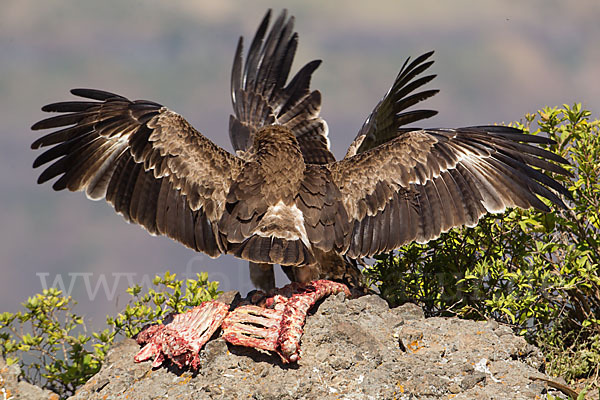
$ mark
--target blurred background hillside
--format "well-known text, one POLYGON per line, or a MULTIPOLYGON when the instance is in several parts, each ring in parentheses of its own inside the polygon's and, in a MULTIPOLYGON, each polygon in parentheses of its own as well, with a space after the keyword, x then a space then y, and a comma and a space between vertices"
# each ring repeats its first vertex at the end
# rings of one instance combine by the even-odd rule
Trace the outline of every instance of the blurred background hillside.
MULTIPOLYGON (((88 87, 110 90, 131 98, 143 98, 160 102, 181 114, 212 140, 231 151, 227 131, 230 111, 229 73, 238 36, 245 35, 247 45, 268 7, 279 13, 282 1, 182 1, 3 0, 0 15, 0 265, 0 311, 17 311, 21 302, 47 285, 61 281, 80 304, 78 311, 94 319, 94 327, 102 327, 105 313, 116 313, 127 300, 126 287, 168 269, 179 274, 209 271, 209 279, 220 281, 222 290, 237 289, 244 293, 251 289, 246 263, 228 256, 213 260, 169 240, 148 235, 142 228, 126 224, 105 202, 91 202, 81 194, 52 192, 50 185, 38 186, 35 182, 41 171, 30 168, 34 158, 41 153, 28 148, 37 135, 28 130, 32 123, 45 117, 39 107, 50 102, 70 99, 69 88, 88 87)), ((549 0, 525 1, 404 1, 352 2, 288 1, 284 4, 295 17, 301 43, 292 72, 312 59, 324 59, 311 84, 323 92, 323 115, 329 124, 332 147, 337 157, 342 157, 364 119, 390 85, 405 58, 435 49, 433 72, 439 76, 429 87, 442 91, 426 105, 441 113, 422 125, 448 127, 513 121, 546 105, 581 102, 597 117, 600 110, 600 1, 565 2, 549 0)))

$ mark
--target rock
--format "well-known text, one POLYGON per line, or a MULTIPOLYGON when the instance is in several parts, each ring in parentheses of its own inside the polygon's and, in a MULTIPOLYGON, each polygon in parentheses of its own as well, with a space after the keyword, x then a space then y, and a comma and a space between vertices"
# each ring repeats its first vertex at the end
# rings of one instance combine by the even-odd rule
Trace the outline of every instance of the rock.
POLYGON ((18 379, 21 373, 19 366, 15 364, 8 366, 4 358, 0 356, 0 399, 21 400, 59 400, 59 396, 57 394, 26 382, 18 379))
POLYGON ((302 344, 302 357, 297 364, 282 364, 277 355, 229 345, 220 338, 210 341, 200 353, 202 363, 198 372, 184 371, 163 367, 152 370, 149 362, 137 364, 132 359, 140 348, 133 339, 126 339, 111 349, 100 372, 81 388, 70 400, 183 398, 190 399, 332 399, 530 399, 541 398, 547 389, 538 381, 530 380, 529 376, 547 377, 539 371, 543 365, 543 357, 538 350, 496 323, 470 321, 453 318, 424 318, 421 309, 411 304, 390 310, 385 302, 377 296, 365 296, 347 301, 342 294, 325 299, 307 318, 302 344))

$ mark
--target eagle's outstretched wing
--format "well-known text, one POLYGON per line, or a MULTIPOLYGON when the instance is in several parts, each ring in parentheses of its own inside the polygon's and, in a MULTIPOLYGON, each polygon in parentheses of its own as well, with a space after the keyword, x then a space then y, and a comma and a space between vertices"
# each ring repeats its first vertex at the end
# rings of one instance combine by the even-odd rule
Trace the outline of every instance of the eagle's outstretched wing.
POLYGON ((39 175, 38 184, 59 177, 52 187, 56 190, 84 191, 91 200, 105 198, 127 220, 141 225, 153 234, 164 234, 195 250, 202 251, 213 257, 223 252, 217 233, 216 225, 222 215, 227 193, 232 182, 241 169, 243 161, 217 146, 195 129, 182 117, 159 104, 143 100, 132 101, 116 94, 90 89, 75 89, 70 92, 87 100, 53 103, 43 107, 42 111, 63 113, 35 123, 32 130, 60 128, 34 141, 32 148, 52 146, 35 160, 34 167, 52 163, 39 175))
POLYGON ((472 226, 487 212, 500 213, 508 207, 534 208, 549 211, 539 196, 565 208, 563 201, 550 188, 569 198, 569 191, 542 171, 550 171, 564 175, 570 175, 568 171, 553 162, 568 163, 564 158, 529 143, 552 144, 552 139, 525 134, 520 129, 498 126, 481 126, 454 129, 426 129, 407 132, 380 146, 330 165, 332 179, 340 189, 345 210, 352 225, 352 232, 347 242, 346 254, 353 258, 372 255, 397 248, 412 241, 423 243, 454 227, 463 225, 472 226))
POLYGON ((245 63, 243 61, 243 38, 240 37, 234 59, 231 77, 231 97, 235 115, 230 115, 230 139, 236 151, 249 151, 251 147, 253 136, 260 127, 277 124, 287 127, 295 134, 307 163, 323 164, 336 160, 329 148, 328 131, 327 124, 319 115, 321 107, 321 95, 319 91, 310 91, 309 87, 312 74, 320 64, 320 60, 311 61, 298 71, 290 82, 286 84, 298 43, 298 35, 293 31, 294 17, 287 18, 287 11, 282 11, 265 38, 271 15, 270 9, 262 21, 251 43, 245 63))
POLYGON ((418 57, 409 64, 410 58, 407 58, 390 89, 376 106, 366 120, 349 148, 345 157, 347 158, 380 145, 396 137, 404 132, 414 130, 410 128, 399 128, 405 125, 435 116, 439 112, 429 109, 405 111, 405 110, 437 94, 439 90, 431 89, 413 93, 435 78, 437 75, 418 76, 427 70, 435 61, 426 61, 435 53, 431 51, 418 57))

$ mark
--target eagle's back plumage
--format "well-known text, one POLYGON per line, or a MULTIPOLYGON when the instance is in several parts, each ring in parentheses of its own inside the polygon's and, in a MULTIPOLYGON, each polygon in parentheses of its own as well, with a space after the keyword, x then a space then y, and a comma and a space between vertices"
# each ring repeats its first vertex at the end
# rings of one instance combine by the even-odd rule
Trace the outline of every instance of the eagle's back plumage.
POLYGON ((231 186, 227 195, 225 209, 219 224, 220 233, 227 246, 227 252, 256 263, 274 263, 292 265, 310 263, 314 261, 310 251, 311 243, 307 235, 302 212, 296 207, 296 199, 305 174, 305 163, 296 137, 285 127, 275 125, 259 129, 254 136, 254 151, 231 186))

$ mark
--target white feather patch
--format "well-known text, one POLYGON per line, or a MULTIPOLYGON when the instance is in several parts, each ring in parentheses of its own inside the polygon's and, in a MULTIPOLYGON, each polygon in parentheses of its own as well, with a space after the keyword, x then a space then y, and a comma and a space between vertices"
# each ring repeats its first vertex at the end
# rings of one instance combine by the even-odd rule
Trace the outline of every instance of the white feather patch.
POLYGON ((280 200, 276 205, 270 206, 259 224, 253 233, 254 234, 265 237, 276 237, 291 241, 302 240, 306 247, 311 248, 307 235, 304 223, 304 218, 302 212, 293 204, 290 206, 286 205, 280 200))

